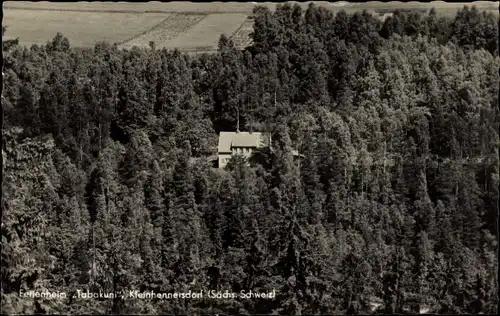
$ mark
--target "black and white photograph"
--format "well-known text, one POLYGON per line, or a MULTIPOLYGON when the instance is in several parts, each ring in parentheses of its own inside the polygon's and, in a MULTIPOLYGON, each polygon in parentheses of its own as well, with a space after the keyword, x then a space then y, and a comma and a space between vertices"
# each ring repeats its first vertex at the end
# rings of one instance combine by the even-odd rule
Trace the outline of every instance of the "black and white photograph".
POLYGON ((500 115, 499 1, 456 2, 326 2, 132 2, 93 2, 3 1, 2 6, 2 85, 1 315, 419 315, 496 315, 498 311, 498 242, 500 115))

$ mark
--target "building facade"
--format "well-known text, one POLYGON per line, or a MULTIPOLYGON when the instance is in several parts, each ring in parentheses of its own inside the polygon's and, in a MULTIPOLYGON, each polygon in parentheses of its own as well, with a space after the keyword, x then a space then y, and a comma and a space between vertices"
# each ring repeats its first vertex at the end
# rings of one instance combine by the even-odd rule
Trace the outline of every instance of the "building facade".
POLYGON ((249 158, 254 150, 261 147, 266 146, 268 142, 264 134, 260 132, 243 132, 238 131, 234 132, 220 132, 218 147, 218 168, 224 168, 227 164, 233 155, 240 155, 244 157, 249 158))

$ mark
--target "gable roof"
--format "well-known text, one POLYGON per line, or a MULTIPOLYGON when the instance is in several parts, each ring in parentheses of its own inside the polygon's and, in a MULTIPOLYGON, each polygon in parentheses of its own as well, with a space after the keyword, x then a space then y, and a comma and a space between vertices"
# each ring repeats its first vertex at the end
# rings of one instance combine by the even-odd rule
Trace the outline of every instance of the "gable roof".
POLYGON ((232 151, 231 147, 260 147, 262 143, 262 133, 258 132, 251 132, 253 133, 245 132, 220 132, 219 138, 218 151, 220 153, 229 153, 232 151))
POLYGON ((243 133, 239 132, 241 133, 236 133, 233 137, 231 146, 234 147, 258 147, 259 143, 260 133, 243 133))

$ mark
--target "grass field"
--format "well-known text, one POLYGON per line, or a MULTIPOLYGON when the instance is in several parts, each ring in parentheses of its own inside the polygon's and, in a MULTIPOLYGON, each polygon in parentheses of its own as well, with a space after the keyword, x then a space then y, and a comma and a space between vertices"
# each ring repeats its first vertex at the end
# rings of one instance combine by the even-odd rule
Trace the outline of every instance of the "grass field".
POLYGON ((166 19, 157 25, 143 33, 120 45, 121 48, 130 48, 133 46, 144 47, 148 47, 150 41, 154 41, 157 48, 168 47, 168 42, 177 37, 198 23, 208 15, 201 14, 184 14, 170 13, 166 19))
POLYGON ((236 47, 242 49, 248 46, 252 43, 252 38, 251 40, 250 35, 253 31, 253 20, 247 19, 239 28, 231 38, 235 46, 236 47))
MULTIPOLYGON (((250 13, 256 4, 249 2, 242 3, 234 2, 209 2, 205 3, 179 2, 160 2, 154 1, 141 3, 123 2, 85 2, 63 3, 40 1, 42 2, 14 1, 5 1, 3 4, 4 8, 41 9, 62 10, 89 11, 134 12, 149 12, 153 11, 162 12, 177 12, 220 13, 232 12, 233 13, 250 13)), ((361 3, 340 1, 335 2, 319 1, 313 2, 319 6, 324 6, 336 11, 343 9, 347 11, 354 11, 366 9, 372 10, 383 9, 393 9, 400 8, 404 9, 421 8, 428 8, 434 7, 439 11, 443 12, 451 10, 453 11, 466 5, 474 5, 481 9, 494 10, 498 11, 498 1, 477 1, 468 3, 456 3, 452 2, 436 1, 428 3, 412 1, 413 2, 402 2, 396 1, 384 2, 374 1, 361 3)), ((267 6, 273 11, 277 5, 284 2, 260 2, 257 4, 267 6)), ((308 8, 309 2, 297 2, 304 9, 308 8)), ((292 0, 291 3, 297 3, 292 0)))
MULTIPOLYGON (((121 47, 148 46, 150 41, 154 41, 157 47, 178 48, 184 51, 210 51, 216 49, 218 39, 222 33, 231 36, 239 48, 249 44, 248 36, 252 30, 252 23, 246 19, 257 3, 216 2, 204 3, 180 2, 146 2, 142 3, 122 2, 78 2, 74 3, 7 1, 3 3, 4 15, 2 25, 8 25, 7 38, 19 37, 21 45, 44 44, 60 32, 68 38, 74 47, 93 47, 97 41, 107 41, 111 43, 121 43, 121 47)), ((437 1, 431 3, 409 2, 370 2, 366 3, 342 2, 328 2, 318 1, 316 5, 326 7, 335 12, 342 10, 351 13, 365 9, 369 11, 382 13, 400 9, 411 9, 428 10, 434 6, 438 14, 453 15, 465 5, 475 5, 478 9, 490 11, 498 15, 498 1, 480 1, 468 3, 453 3, 437 1)), ((267 6, 273 11, 278 3, 266 2, 257 4, 267 6)), ((301 1, 300 6, 305 10, 309 4, 301 1)))
POLYGON ((165 19, 166 14, 138 13, 107 13, 69 12, 65 12, 38 10, 27 10, 10 9, 4 10, 3 25, 9 26, 6 34, 9 38, 19 37, 20 45, 45 44, 60 32, 69 39, 72 46, 83 47, 93 47, 97 41, 107 41, 111 43, 124 41, 130 39, 133 35, 141 33, 153 27, 165 19))
POLYGON ((239 13, 250 13, 255 5, 250 2, 246 3, 228 2, 229 3, 221 2, 193 3, 188 1, 178 2, 161 2, 155 1, 139 3, 127 2, 73 2, 75 3, 64 2, 60 3, 43 1, 39 2, 17 1, 4 1, 4 8, 40 9, 49 9, 63 11, 91 11, 130 12, 141 12, 141 13, 154 11, 159 12, 180 13, 187 12, 210 13, 224 13, 228 12, 239 13))
POLYGON ((172 48, 177 48, 181 50, 196 48, 200 48, 200 50, 207 50, 216 49, 220 35, 225 34, 229 37, 236 31, 243 22, 247 19, 248 15, 244 13, 233 13, 231 14, 211 14, 209 15, 184 33, 173 39, 167 43, 167 47, 172 48))

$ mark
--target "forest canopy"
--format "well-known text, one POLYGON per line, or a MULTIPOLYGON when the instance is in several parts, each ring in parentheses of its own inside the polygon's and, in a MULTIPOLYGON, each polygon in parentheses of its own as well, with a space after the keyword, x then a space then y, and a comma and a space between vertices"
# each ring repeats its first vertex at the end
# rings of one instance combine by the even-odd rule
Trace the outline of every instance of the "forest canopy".
POLYGON ((324 314, 373 313, 372 302, 380 300, 380 313, 418 312, 425 304, 435 313, 497 313, 498 296, 497 224, 499 172, 499 94, 498 17, 466 6, 453 17, 439 16, 434 12, 397 12, 383 22, 365 11, 350 15, 311 5, 304 11, 298 5, 282 4, 273 12, 262 6, 254 10, 253 44, 242 51, 235 48, 230 38, 221 35, 218 53, 195 56, 156 48, 121 50, 108 43, 97 43, 93 49, 74 49, 61 32, 44 46, 20 47, 17 41, 4 41, 3 137, 2 264, 2 303, 5 313, 124 314, 189 314, 212 313, 245 314, 324 314), (261 130, 273 133, 272 150, 261 150, 261 160, 250 164, 234 158, 226 169, 214 169, 208 158, 215 154, 219 131, 235 131, 238 119, 241 130, 261 130), (212 290, 278 292, 275 299, 233 299, 125 300, 121 299, 87 300, 70 298, 76 290, 112 292, 131 290, 165 292, 212 290), (31 290, 69 293, 66 299, 21 298, 18 292, 31 290), (292 155, 292 147, 302 153, 298 159, 292 155))

